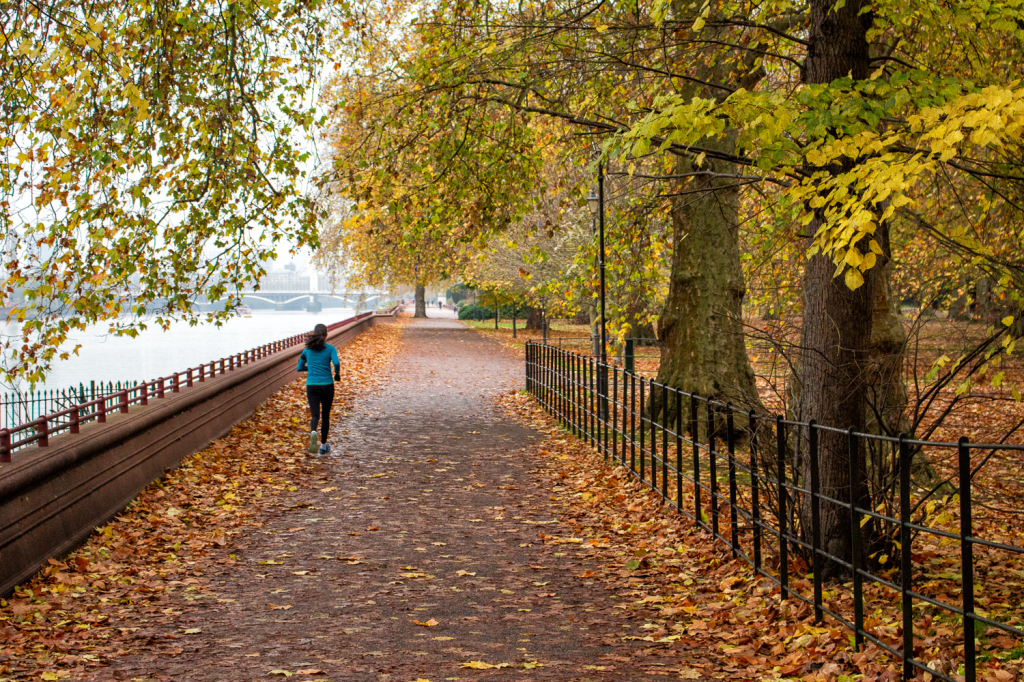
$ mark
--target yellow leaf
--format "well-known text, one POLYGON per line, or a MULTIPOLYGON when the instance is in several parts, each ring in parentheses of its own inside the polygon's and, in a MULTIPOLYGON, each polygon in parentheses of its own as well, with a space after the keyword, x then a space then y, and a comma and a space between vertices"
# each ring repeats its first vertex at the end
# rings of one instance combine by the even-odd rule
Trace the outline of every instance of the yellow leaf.
POLYGON ((860 267, 864 259, 859 250, 854 247, 850 247, 847 252, 843 261, 854 268, 860 267))
POLYGON ((540 667, 545 667, 541 663, 534 661, 523 662, 523 668, 528 669, 532 669, 540 667))
POLYGON ((490 664, 482 661, 472 661, 461 664, 463 668, 480 669, 487 669, 506 668, 511 667, 511 664, 507 663, 490 664))
POLYGON ((846 272, 845 277, 845 283, 850 290, 855 290, 865 283, 864 282, 863 276, 860 271, 850 267, 846 272))
POLYGON ((608 25, 604 24, 602 24, 595 27, 595 28, 598 33, 604 33, 609 29, 608 25))
POLYGON ((1006 316, 1001 321, 1004 326, 1008 327, 1012 325, 1014 321, 1014 316, 1006 316))
POLYGON ((417 620, 412 620, 413 623, 421 626, 428 627, 432 627, 440 624, 435 618, 430 618, 428 621, 424 622, 417 620))
POLYGON ((56 673, 50 672, 44 672, 41 676, 42 680, 53 681, 61 679, 56 673))

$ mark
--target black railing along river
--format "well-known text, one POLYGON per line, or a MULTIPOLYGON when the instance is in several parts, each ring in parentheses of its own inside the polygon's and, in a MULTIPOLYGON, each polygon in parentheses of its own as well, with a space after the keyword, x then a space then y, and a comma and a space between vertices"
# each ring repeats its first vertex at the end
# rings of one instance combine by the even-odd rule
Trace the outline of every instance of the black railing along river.
MULTIPOLYGON (((168 393, 177 393, 182 386, 190 386, 267 357, 276 352, 305 342, 306 334, 298 334, 267 344, 150 381, 121 386, 114 391, 69 404, 61 409, 39 415, 21 423, 0 429, 0 462, 11 462, 12 453, 33 446, 48 447, 50 437, 60 433, 78 433, 81 425, 92 421, 105 422, 108 412, 127 413, 131 405, 147 405, 150 399, 161 399, 168 393)), ((329 331, 373 315, 372 311, 327 326, 329 331)))

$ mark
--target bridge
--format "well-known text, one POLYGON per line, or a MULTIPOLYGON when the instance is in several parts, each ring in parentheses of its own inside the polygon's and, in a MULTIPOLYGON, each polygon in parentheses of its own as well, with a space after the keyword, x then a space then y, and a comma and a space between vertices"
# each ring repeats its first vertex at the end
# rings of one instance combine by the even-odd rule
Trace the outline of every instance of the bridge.
MULTIPOLYGON (((242 291, 242 303, 255 310, 305 310, 309 312, 318 312, 326 308, 372 309, 391 298, 387 292, 332 292, 307 290, 276 290, 272 289, 255 291, 250 289, 242 291)), ((212 305, 229 299, 233 296, 225 296, 211 302, 212 305)))

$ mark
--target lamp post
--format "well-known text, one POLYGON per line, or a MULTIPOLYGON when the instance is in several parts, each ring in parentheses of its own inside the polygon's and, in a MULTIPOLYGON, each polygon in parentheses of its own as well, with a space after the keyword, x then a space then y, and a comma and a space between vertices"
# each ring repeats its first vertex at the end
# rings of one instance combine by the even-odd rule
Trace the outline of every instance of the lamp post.
POLYGON ((598 260, 600 279, 600 338, 598 384, 598 406, 599 418, 603 420, 607 418, 607 364, 606 341, 605 252, 604 189, 604 174, 603 161, 598 161, 597 193, 591 192, 587 199, 591 213, 598 226, 599 242, 598 260))

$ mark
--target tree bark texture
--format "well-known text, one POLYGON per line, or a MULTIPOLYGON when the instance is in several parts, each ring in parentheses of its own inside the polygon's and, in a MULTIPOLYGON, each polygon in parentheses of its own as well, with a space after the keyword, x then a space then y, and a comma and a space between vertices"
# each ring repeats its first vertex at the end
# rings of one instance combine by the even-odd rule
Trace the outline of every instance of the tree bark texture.
POLYGON ((539 331, 542 329, 543 319, 542 309, 538 307, 529 307, 527 315, 525 329, 532 331, 539 331))
MULTIPOLYGON (((672 210, 674 251, 668 297, 658 324, 658 335, 661 345, 661 361, 657 381, 686 391, 732 403, 743 409, 758 409, 762 406, 756 390, 754 374, 746 351, 742 323, 742 302, 746 292, 741 265, 738 239, 739 191, 734 179, 699 176, 686 185, 687 194, 678 198, 672 210)), ((704 168, 722 174, 736 173, 731 163, 707 160, 704 168)), ((694 171, 688 160, 679 160, 678 173, 694 171)), ((733 152, 732 138, 720 143, 733 152)), ((669 410, 671 415, 674 402, 670 399, 669 410)))
POLYGON ((415 291, 415 309, 414 318, 426 318, 425 286, 417 283, 415 291))
MULTIPOLYGON (((809 258, 805 267, 804 286, 805 307, 802 340, 801 414, 823 425, 864 431, 868 404, 871 338, 876 299, 883 275, 878 266, 864 273, 864 284, 852 292, 841 278, 834 278, 835 266, 830 258, 819 253, 809 258)), ((869 73, 867 30, 871 22, 870 13, 861 14, 864 0, 851 0, 836 11, 833 0, 811 0, 809 47, 803 79, 809 83, 827 83, 851 75, 855 79, 865 79, 869 73)), ((817 454, 810 451, 809 431, 804 429, 801 471, 804 487, 811 486, 811 458, 817 459, 820 494, 845 502, 855 497, 859 504, 868 504, 866 475, 859 476, 864 485, 851 492, 850 457, 864 475, 864 446, 860 441, 851 453, 846 434, 817 430, 817 454)), ((848 561, 851 556, 851 517, 847 508, 820 500, 820 535, 822 551, 848 561)), ((801 509, 802 531, 809 541, 812 531, 812 504, 806 498, 801 509)), ((824 577, 836 577, 843 573, 840 564, 819 558, 818 569, 824 577)), ((819 214, 809 224, 809 241, 824 224, 819 214)), ((852 160, 824 170, 841 173, 852 167, 852 160)), ((868 250, 865 242, 856 245, 864 252, 868 250)))

